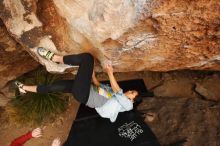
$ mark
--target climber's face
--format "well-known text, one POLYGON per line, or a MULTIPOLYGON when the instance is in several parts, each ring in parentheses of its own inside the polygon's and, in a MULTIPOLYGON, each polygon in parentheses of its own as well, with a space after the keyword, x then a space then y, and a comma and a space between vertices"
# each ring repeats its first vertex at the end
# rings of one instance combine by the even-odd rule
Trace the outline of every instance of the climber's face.
POLYGON ((124 93, 130 100, 134 101, 135 98, 138 94, 139 93, 135 90, 130 90, 124 93))

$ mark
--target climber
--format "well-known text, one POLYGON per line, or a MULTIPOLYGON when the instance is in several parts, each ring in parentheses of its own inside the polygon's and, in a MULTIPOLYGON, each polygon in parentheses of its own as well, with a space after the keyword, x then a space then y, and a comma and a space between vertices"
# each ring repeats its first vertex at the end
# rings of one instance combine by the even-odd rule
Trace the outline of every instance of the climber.
POLYGON ((136 90, 131 90, 124 93, 118 84, 113 74, 113 70, 112 66, 108 63, 106 63, 104 68, 108 75, 110 82, 111 87, 107 85, 101 84, 97 79, 94 71, 93 70, 94 63, 94 59, 92 55, 88 53, 83 53, 75 55, 60 56, 40 46, 37 50, 38 54, 45 59, 58 63, 62 63, 75 66, 78 65, 79 67, 78 71, 75 77, 75 80, 62 80, 55 82, 50 85, 39 85, 31 86, 25 85, 20 82, 16 81, 15 83, 18 88, 20 92, 24 93, 29 92, 44 93, 53 92, 57 92, 72 93, 75 99, 91 108, 95 108, 95 109, 101 117, 109 118, 111 122, 115 121, 119 112, 129 111, 133 109, 133 103, 138 99, 140 99, 136 90), (93 84, 90 84, 92 80, 93 84))

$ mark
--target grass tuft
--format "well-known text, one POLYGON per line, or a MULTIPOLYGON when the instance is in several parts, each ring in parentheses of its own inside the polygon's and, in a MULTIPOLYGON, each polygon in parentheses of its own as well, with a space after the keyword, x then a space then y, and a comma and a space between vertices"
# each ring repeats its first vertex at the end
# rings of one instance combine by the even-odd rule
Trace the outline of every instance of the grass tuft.
MULTIPOLYGON (((59 114, 65 111, 67 106, 67 99, 65 99, 63 94, 61 93, 45 93, 47 94, 33 93, 29 92, 23 95, 22 96, 16 88, 15 94, 15 98, 11 100, 10 105, 6 108, 9 114, 9 118, 14 122, 15 122, 20 125, 21 124, 26 124, 37 125, 41 124, 45 122, 53 121, 57 116, 59 114)), ((23 78, 23 77, 18 80, 24 83, 24 84, 31 85, 50 84, 60 78, 56 75, 54 75, 49 73, 44 70, 39 70, 34 73, 33 77, 23 78)))

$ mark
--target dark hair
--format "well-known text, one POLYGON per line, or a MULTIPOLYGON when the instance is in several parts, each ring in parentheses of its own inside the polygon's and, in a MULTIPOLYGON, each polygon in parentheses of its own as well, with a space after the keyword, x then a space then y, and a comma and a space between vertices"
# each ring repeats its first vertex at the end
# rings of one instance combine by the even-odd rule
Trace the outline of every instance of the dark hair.
POLYGON ((135 109, 142 101, 142 97, 139 95, 138 95, 134 98, 134 102, 133 105, 135 109))

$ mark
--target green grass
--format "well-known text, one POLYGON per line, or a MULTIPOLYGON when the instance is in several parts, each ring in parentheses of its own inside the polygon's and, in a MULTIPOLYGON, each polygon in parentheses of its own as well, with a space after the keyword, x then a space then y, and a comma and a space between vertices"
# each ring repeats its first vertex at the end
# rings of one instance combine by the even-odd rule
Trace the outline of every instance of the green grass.
MULTIPOLYGON (((8 116, 15 122, 21 124, 28 124, 28 123, 33 125, 37 124, 37 125, 41 124, 45 122, 52 121, 57 117, 57 115, 65 111, 67 106, 67 101, 62 93, 45 93, 47 94, 34 93, 28 92, 27 94, 21 95, 17 89, 15 93, 15 98, 11 101, 8 112, 12 114, 8 116)), ((53 75, 43 70, 37 70, 33 75, 33 77, 23 78, 25 77, 23 77, 18 80, 28 85, 50 84, 51 83, 59 79, 58 75, 53 75)))

